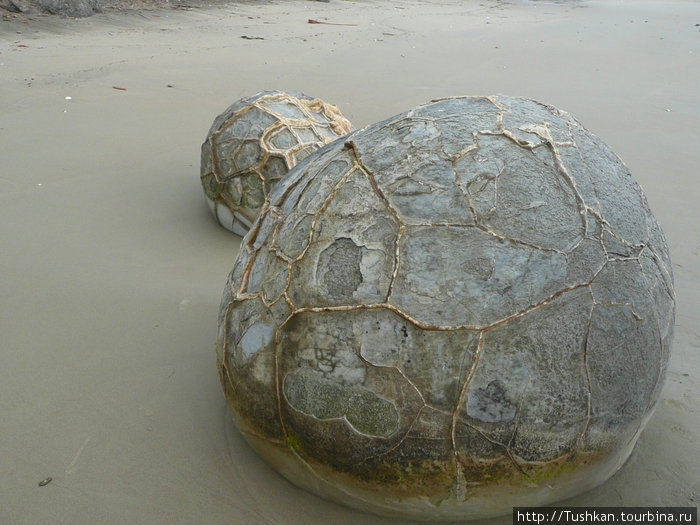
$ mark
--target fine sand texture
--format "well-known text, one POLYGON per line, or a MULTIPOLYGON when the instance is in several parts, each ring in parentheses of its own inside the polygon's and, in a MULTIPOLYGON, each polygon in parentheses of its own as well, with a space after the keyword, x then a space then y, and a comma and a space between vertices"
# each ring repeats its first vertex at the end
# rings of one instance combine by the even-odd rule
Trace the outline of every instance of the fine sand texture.
MULTIPOLYGON (((700 126, 700 4, 692 1, 579 0, 566 2, 473 0, 395 1, 289 0, 110 11, 81 21, 47 16, 4 15, 0 29, 0 524, 398 524, 406 521, 371 516, 322 500, 291 485, 257 457, 231 425, 215 368, 214 344, 219 300, 240 240, 216 224, 207 208, 199 182, 199 148, 214 117, 236 99, 265 89, 300 90, 338 106, 358 128, 438 97, 502 93, 530 97, 569 111, 622 157, 644 189, 668 240, 674 265, 678 309, 672 355, 660 401, 628 462, 604 485, 563 503, 582 506, 695 505, 700 491, 699 401, 700 327, 700 126), (308 19, 349 25, 309 24, 308 19)), ((510 524, 509 516, 484 523, 510 524)))

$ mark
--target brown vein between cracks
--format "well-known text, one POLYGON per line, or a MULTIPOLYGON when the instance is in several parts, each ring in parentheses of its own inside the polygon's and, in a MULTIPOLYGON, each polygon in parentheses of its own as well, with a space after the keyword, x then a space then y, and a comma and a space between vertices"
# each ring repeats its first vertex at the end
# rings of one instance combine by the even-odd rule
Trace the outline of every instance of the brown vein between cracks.
POLYGON ((488 234, 500 240, 506 241, 540 251, 556 253, 566 255, 566 252, 561 251, 554 248, 546 248, 538 246, 528 242, 510 238, 496 233, 489 229, 485 226, 477 223, 473 226, 488 234))
MULTIPOLYGON (((584 232, 586 231, 587 225, 586 211, 587 207, 574 179, 569 172, 561 158, 558 146, 571 146, 578 150, 574 141, 562 143, 554 141, 548 126, 545 122, 543 125, 533 124, 524 125, 517 128, 526 132, 535 134, 541 138, 552 153, 554 158, 557 170, 562 176, 573 191, 581 219, 584 232)), ((502 135, 512 140, 519 146, 532 151, 542 145, 534 145, 532 146, 517 139, 511 131, 501 128, 499 132, 481 131, 477 133, 482 134, 502 135)))
POLYGON ((476 426, 464 420, 463 419, 460 423, 473 430, 477 432, 487 441, 492 444, 504 449, 505 454, 519 472, 529 479, 529 478, 515 458, 515 457, 510 450, 509 446, 497 440, 493 439, 487 435, 480 429, 476 426))
POLYGON ((362 464, 370 460, 385 456, 389 454, 401 446, 405 442, 419 417, 421 413, 428 405, 423 405, 418 411, 415 416, 412 420, 408 428, 405 433, 397 443, 385 451, 380 453, 369 456, 359 461, 357 464, 362 464))
POLYGON ((378 368, 387 368, 396 370, 411 386, 419 396, 423 404, 419 409, 413 418, 407 430, 398 442, 389 449, 383 452, 363 459, 357 464, 360 464, 372 459, 386 455, 398 448, 406 440, 408 435, 413 428, 421 413, 426 408, 431 408, 427 403, 422 393, 418 388, 405 374, 398 366, 391 366, 377 365, 368 360, 362 355, 361 350, 356 353, 364 364, 378 368))
POLYGON ((477 139, 477 132, 472 133, 473 143, 452 156, 450 160, 455 179, 455 186, 463 195, 466 203, 473 217, 475 224, 477 223, 478 217, 475 208, 474 208, 469 195, 463 190, 460 184, 459 178, 456 165, 457 161, 464 156, 478 150, 479 147, 477 139))
POLYGON ((592 390, 587 360, 588 358, 588 351, 590 332, 593 314, 595 310, 595 303, 592 303, 591 310, 588 321, 584 338, 583 363, 588 394, 587 405, 587 411, 586 420, 579 436, 576 441, 579 448, 583 446, 583 440, 591 419, 592 395, 592 390))
POLYGON ((379 187, 374 176, 363 164, 356 145, 352 140, 345 141, 345 146, 351 153, 356 164, 367 177, 373 189, 377 195, 387 207, 392 215, 399 224, 403 224, 397 211, 393 207, 388 199, 379 187))
MULTIPOLYGON (((512 140, 519 146, 531 151, 545 144, 531 145, 518 139, 508 130, 502 128, 498 131, 482 130, 472 133, 474 142, 450 158, 455 179, 455 184, 457 188, 464 196, 465 202, 473 216, 474 220, 474 225, 454 225, 457 226, 468 226, 475 227, 494 237, 530 248, 542 251, 565 254, 559 249, 541 247, 534 244, 501 235, 489 229, 481 223, 480 218, 472 204, 470 196, 462 187, 460 183, 456 165, 457 161, 464 156, 478 150, 479 148, 477 137, 480 135, 494 135, 505 136, 512 140)), ((586 207, 563 163, 559 162, 558 169, 564 173, 573 187, 575 196, 580 205, 578 211, 583 215, 584 229, 585 233, 587 225, 585 210, 586 212, 586 207)), ((489 212, 494 211, 497 205, 498 191, 498 178, 504 170, 501 170, 494 179, 495 194, 494 205, 489 212)), ((441 226, 441 224, 424 224, 427 226, 441 226)), ((556 151, 554 156, 558 158, 558 151, 556 151)), ((418 226, 415 223, 410 226, 418 226)))
POLYGON ((461 481, 462 475, 461 467, 459 461, 456 440, 456 430, 459 413, 460 408, 464 402, 467 389, 475 373, 483 347, 485 331, 481 331, 477 348, 472 366, 465 382, 460 392, 455 409, 452 416, 451 438, 455 460, 456 468, 456 481, 458 497, 460 497, 463 490, 461 481))
POLYGON ((400 261, 400 242, 405 230, 405 225, 401 219, 397 210, 391 204, 380 188, 374 176, 363 164, 358 151, 357 145, 351 140, 345 142, 345 146, 349 149, 356 163, 367 178, 373 190, 378 197, 385 205, 399 226, 398 232, 394 244, 394 267, 388 289, 386 300, 388 304, 398 272, 400 261))
POLYGON ((266 200, 263 205, 260 215, 254 223, 248 236, 248 242, 241 249, 245 249, 249 256, 248 260, 241 274, 240 280, 240 284, 235 296, 235 299, 240 299, 247 287, 249 274, 253 264, 254 264, 259 249, 252 248, 256 239, 264 219, 268 211, 269 206, 269 202, 266 200))
POLYGON ((288 317, 278 326, 275 332, 274 358, 275 386, 278 405, 278 414, 283 435, 286 441, 288 438, 288 433, 284 419, 282 409, 281 382, 280 378, 279 355, 279 348, 282 330, 289 321, 293 317, 294 313, 290 313, 288 317))
POLYGON ((358 167, 354 164, 340 179, 332 189, 324 201, 320 209, 314 214, 309 230, 308 241, 303 251, 296 258, 291 261, 290 265, 300 261, 306 254, 311 244, 317 223, 322 213, 326 210, 341 187, 355 170, 358 167))
POLYGON ((392 293, 394 284, 396 280, 399 271, 400 259, 400 243, 402 238, 405 231, 405 226, 402 224, 400 224, 397 235, 395 241, 394 266, 386 297, 386 302, 389 302, 389 299, 392 293))

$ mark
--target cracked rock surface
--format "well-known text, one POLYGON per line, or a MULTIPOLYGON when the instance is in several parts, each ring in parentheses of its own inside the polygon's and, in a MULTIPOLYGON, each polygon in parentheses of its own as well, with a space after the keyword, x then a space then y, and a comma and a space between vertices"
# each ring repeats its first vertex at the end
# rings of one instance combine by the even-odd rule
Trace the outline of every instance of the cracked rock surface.
POLYGON ((201 148, 201 182, 209 207, 219 224, 239 235, 245 235, 260 211, 272 187, 297 163, 322 146, 350 132, 352 127, 336 107, 298 92, 265 91, 236 101, 215 119, 201 148))
POLYGON ((603 482, 623 464, 657 401, 669 356, 676 306, 667 244, 641 190, 619 157, 565 112, 524 98, 496 96, 441 99, 355 132, 309 155, 275 186, 243 243, 223 294, 216 351, 222 384, 237 426, 261 455, 290 480, 327 498, 377 513, 427 519, 469 519, 509 513, 514 505, 544 505, 584 491, 603 482))

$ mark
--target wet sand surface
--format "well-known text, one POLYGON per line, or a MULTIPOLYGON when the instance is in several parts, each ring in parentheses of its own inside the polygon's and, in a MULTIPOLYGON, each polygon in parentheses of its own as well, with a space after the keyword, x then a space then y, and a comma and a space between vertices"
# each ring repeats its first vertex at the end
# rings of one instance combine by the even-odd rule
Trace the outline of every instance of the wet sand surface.
MULTIPOLYGON (((323 501, 292 486, 257 458, 230 424, 215 368, 214 340, 220 295, 240 241, 215 223, 206 206, 199 183, 199 148, 214 117, 237 98, 265 89, 298 89, 337 105, 358 128, 440 96, 501 93, 531 97, 569 111, 620 154, 640 182, 667 237, 674 263, 678 308, 673 353, 660 402, 628 463, 603 486, 563 503, 574 505, 696 505, 699 488, 700 252, 700 147, 700 62, 700 4, 689 1, 588 1, 558 2, 436 1, 293 1, 276 3, 247 2, 206 7, 109 12, 79 21, 42 16, 8 17, 0 23, 0 241, 0 522, 12 523, 393 524, 406 521, 371 516, 323 501), (309 18, 352 26, 308 24, 309 18)), ((487 523, 511 523, 508 516, 487 523)))

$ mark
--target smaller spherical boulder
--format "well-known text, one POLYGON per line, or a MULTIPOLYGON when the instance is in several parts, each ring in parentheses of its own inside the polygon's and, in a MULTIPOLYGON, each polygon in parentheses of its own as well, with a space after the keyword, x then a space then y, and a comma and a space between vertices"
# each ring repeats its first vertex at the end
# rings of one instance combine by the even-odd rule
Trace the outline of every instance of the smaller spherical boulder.
POLYGON ((265 91, 236 101, 215 119, 201 148, 201 181, 208 204, 214 216, 223 227, 239 235, 245 235, 260 211, 271 188, 297 163, 322 146, 351 132, 352 126, 336 107, 316 98, 297 92, 265 91))

